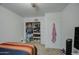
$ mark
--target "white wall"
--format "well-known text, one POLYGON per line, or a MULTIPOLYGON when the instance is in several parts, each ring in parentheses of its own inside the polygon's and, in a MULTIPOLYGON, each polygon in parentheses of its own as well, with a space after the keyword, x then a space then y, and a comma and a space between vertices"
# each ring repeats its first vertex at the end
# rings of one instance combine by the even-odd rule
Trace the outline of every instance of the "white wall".
POLYGON ((24 32, 22 31, 24 31, 24 27, 23 22, 24 21, 23 18, 14 13, 7 9, 1 6, 0 7, 0 42, 4 42, 9 41, 13 42, 14 41, 19 41, 24 38, 23 37, 24 32))
POLYGON ((60 48, 61 49, 66 47, 66 39, 71 38, 74 40, 74 27, 79 26, 79 4, 69 4, 62 12, 52 13, 46 13, 44 17, 37 17, 25 18, 24 22, 35 21, 33 20, 37 18, 37 20, 38 18, 41 23, 41 37, 42 35, 41 39, 41 43, 44 44, 45 44, 46 48, 60 48), (52 31, 52 26, 53 28, 52 24, 54 20, 56 23, 57 34, 57 38, 56 43, 52 43, 51 39, 52 41, 52 33, 51 35, 52 31))
POLYGON ((26 17, 24 20, 24 38, 26 38, 25 35, 26 35, 25 30, 25 22, 35 22, 35 19, 38 19, 38 22, 40 22, 41 27, 40 31, 41 29, 41 44, 42 44, 46 43, 44 42, 45 36, 45 22, 44 17, 26 17))
POLYGON ((79 4, 70 4, 63 10, 62 15, 62 21, 63 25, 62 30, 63 28, 62 35, 62 47, 64 47, 65 49, 66 45, 66 39, 71 38, 74 40, 74 27, 79 26, 79 4))
POLYGON ((44 17, 37 17, 25 18, 23 21, 23 18, 14 13, 7 9, 1 6, 0 7, 0 42, 13 41, 11 42, 16 41, 20 41, 25 38, 24 33, 25 35, 24 30, 25 29, 24 24, 25 22, 29 22, 36 21, 33 19, 39 19, 37 20, 41 22, 41 43, 46 45, 44 46, 47 48, 61 48, 59 49, 67 47, 66 46, 66 39, 71 38, 74 40, 74 27, 79 26, 79 4, 69 4, 63 11, 59 13, 60 12, 56 13, 46 13, 44 17), (55 20, 56 24, 57 38, 57 39, 55 43, 52 43, 52 33, 51 35, 52 31, 52 26, 53 28, 52 24, 55 20))
MULTIPOLYGON (((62 26, 61 26, 61 13, 58 12, 58 13, 46 13, 44 17, 30 17, 30 18, 27 17, 24 19, 24 23, 26 22, 35 22, 35 19, 38 19, 39 22, 41 23, 41 44, 45 44, 45 46, 46 48, 58 48, 61 49, 61 35, 62 33, 61 33, 61 28, 62 26), (54 26, 52 25, 54 21, 56 22, 57 39, 55 43, 52 43, 51 39, 52 40, 52 27, 54 26)), ((26 33, 24 32, 24 38, 27 38, 25 37, 26 33)), ((25 26, 25 23, 24 26, 25 26)), ((25 27, 24 28, 25 29, 25 27)), ((25 31, 25 30, 24 31, 25 31)))
POLYGON ((45 44, 46 48, 56 48, 61 49, 61 40, 62 32, 61 34, 62 29, 60 28, 62 28, 61 24, 62 26, 61 21, 61 13, 57 12, 58 13, 46 13, 45 16, 45 20, 46 24, 45 22, 46 26, 46 31, 45 40, 45 44), (52 40, 52 35, 53 23, 55 23, 56 27, 57 37, 56 38, 56 42, 54 43, 50 40, 52 40))

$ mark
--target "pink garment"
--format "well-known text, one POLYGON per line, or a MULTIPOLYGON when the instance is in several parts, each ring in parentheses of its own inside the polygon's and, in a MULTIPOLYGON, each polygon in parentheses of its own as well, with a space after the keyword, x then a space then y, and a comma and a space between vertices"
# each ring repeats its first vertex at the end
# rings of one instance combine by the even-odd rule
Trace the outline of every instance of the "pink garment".
POLYGON ((53 27, 52 34, 52 42, 55 43, 56 41, 56 34, 57 36, 56 31, 55 23, 53 23, 53 27))

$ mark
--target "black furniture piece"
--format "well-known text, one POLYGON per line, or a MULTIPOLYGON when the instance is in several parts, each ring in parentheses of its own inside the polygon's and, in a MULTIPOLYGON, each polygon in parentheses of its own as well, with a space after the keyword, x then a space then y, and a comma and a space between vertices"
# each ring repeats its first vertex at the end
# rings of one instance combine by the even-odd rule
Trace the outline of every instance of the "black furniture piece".
POLYGON ((67 39, 66 42, 66 55, 72 55, 72 39, 67 39))
POLYGON ((78 49, 79 51, 79 27, 75 27, 75 33, 74 37, 75 35, 74 40, 74 48, 78 49))

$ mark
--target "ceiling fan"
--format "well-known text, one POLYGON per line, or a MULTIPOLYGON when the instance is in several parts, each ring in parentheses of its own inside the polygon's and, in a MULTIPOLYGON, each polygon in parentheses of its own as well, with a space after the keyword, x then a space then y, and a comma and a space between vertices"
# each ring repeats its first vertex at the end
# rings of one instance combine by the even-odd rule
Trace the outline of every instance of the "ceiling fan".
POLYGON ((31 3, 31 5, 34 9, 35 8, 37 7, 36 3, 31 3))
POLYGON ((38 4, 34 3, 31 3, 32 8, 34 8, 37 12, 39 9, 39 8, 38 4))

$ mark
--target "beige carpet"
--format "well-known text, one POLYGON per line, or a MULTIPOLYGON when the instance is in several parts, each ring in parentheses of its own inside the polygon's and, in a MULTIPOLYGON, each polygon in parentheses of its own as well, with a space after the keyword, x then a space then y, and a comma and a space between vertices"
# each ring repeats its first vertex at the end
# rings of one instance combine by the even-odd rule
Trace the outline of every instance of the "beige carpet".
POLYGON ((62 53, 60 49, 50 48, 44 48, 46 47, 42 44, 34 42, 32 42, 30 43, 36 46, 38 51, 38 55, 62 55, 62 53))

